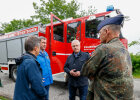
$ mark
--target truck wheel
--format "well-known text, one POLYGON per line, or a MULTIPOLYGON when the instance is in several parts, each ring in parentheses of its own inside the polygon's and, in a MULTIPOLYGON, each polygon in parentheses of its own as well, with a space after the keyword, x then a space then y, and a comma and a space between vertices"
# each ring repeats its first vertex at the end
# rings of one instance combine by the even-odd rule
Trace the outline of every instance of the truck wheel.
POLYGON ((17 66, 15 65, 13 65, 11 69, 11 77, 14 82, 16 81, 17 75, 17 66))

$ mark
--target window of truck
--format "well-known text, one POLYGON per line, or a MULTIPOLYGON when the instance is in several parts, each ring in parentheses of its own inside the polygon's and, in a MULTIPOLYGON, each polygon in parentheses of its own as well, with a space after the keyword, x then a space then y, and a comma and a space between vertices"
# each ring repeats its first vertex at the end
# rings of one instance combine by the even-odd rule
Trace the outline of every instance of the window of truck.
POLYGON ((63 24, 59 24, 54 26, 53 30, 54 36, 53 34, 54 40, 56 40, 62 42, 63 42, 63 24))
POLYGON ((80 41, 81 39, 81 21, 77 21, 79 22, 69 23, 67 26, 67 41, 69 44, 72 40, 76 39, 80 41))
POLYGON ((102 17, 97 17, 96 19, 90 20, 86 20, 85 23, 85 30, 86 28, 85 32, 85 36, 86 38, 90 38, 99 39, 99 35, 97 31, 97 27, 99 23, 103 20, 104 20, 104 16, 100 16, 102 17))

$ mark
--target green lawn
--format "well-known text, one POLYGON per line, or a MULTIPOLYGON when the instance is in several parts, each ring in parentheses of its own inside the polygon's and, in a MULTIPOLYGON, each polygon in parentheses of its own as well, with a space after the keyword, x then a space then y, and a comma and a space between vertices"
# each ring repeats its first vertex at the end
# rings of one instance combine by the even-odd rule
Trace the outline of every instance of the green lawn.
POLYGON ((133 73, 133 77, 136 78, 140 78, 140 72, 138 73, 133 73))
POLYGON ((4 97, 0 96, 0 100, 10 100, 4 97))

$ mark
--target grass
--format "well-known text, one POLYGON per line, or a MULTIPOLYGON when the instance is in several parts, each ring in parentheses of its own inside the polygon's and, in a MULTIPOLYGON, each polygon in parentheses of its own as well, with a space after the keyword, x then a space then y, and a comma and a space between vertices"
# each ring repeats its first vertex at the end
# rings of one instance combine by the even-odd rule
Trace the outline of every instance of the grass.
POLYGON ((136 78, 140 78, 140 72, 138 73, 133 73, 133 77, 136 78))
POLYGON ((0 100, 10 100, 2 96, 0 96, 0 100))

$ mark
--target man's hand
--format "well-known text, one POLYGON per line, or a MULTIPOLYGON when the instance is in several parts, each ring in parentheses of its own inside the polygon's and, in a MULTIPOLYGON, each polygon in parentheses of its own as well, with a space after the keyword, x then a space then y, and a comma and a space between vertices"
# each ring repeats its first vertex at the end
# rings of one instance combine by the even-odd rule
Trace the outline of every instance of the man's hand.
POLYGON ((80 76, 80 71, 76 71, 75 74, 76 72, 76 77, 80 76))
POLYGON ((73 72, 77 69, 73 69, 70 71, 70 75, 74 76, 75 74, 75 72, 73 72))
POLYGON ((42 78, 42 82, 46 82, 43 80, 46 78, 42 78))
POLYGON ((77 71, 75 72, 76 69, 72 69, 70 72, 70 76, 71 75, 75 77, 76 77, 80 76, 80 71, 77 71))

